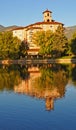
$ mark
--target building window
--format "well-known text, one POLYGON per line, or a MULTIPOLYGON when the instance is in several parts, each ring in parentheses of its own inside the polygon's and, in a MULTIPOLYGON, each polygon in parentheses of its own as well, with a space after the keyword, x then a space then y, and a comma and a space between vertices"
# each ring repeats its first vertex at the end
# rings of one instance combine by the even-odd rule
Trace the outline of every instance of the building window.
POLYGON ((49 18, 48 20, 47 18, 47 22, 50 22, 49 18))
POLYGON ((47 16, 49 16, 49 13, 47 13, 47 16))

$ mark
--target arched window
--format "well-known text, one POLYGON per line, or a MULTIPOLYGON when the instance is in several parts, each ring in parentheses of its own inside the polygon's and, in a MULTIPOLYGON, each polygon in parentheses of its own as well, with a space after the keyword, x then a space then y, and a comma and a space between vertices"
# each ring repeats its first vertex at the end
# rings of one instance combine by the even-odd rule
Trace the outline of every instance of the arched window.
POLYGON ((47 18, 47 22, 50 22, 49 18, 48 20, 47 18))
POLYGON ((47 16, 49 16, 49 13, 47 13, 47 16))

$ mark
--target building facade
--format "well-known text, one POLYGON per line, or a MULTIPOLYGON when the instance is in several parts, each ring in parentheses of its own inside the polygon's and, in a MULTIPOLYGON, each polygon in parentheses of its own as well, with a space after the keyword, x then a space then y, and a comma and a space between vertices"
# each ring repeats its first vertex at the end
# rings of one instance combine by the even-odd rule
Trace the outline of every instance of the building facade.
POLYGON ((44 30, 45 31, 50 30, 54 32, 55 32, 58 27, 58 26, 62 26, 63 28, 63 24, 59 22, 56 22, 56 21, 52 19, 52 12, 47 9, 47 11, 46 9, 43 13, 43 21, 41 22, 37 22, 33 24, 27 25, 29 26, 21 27, 20 29, 20 27, 13 30, 13 36, 17 36, 22 42, 25 38, 27 41, 28 44, 29 42, 29 48, 36 48, 37 50, 37 46, 33 44, 32 39, 33 32, 34 33, 38 31, 44 30))

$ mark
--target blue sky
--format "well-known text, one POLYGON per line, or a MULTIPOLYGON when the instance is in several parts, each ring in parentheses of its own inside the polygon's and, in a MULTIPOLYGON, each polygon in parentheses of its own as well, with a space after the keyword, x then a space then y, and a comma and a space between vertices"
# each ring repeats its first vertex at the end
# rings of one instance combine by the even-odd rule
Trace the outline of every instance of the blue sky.
POLYGON ((7 26, 17 25, 20 26, 26 26, 33 23, 43 21, 43 19, 42 12, 46 10, 47 9, 51 11, 52 11, 52 16, 55 21, 61 22, 65 25, 63 26, 71 26, 76 25, 76 0, 0 0, 0 25, 7 26))

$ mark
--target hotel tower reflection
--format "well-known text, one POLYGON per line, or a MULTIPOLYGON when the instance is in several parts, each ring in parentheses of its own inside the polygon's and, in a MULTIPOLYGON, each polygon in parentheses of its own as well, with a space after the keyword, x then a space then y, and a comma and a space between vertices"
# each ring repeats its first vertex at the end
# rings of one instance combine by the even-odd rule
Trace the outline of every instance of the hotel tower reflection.
POLYGON ((63 98, 65 95, 66 89, 66 85, 67 87, 69 83, 70 84, 74 86, 76 86, 76 64, 65 65, 55 64, 51 64, 33 65, 21 65, 17 64, 13 65, 13 64, 11 65, 0 65, 0 91, 12 91, 16 93, 28 95, 28 96, 38 98, 36 99, 44 100, 45 102, 45 104, 46 110, 51 111, 49 110, 54 110, 55 99, 56 100, 60 98, 63 98))
POLYGON ((68 81, 67 82, 67 77, 66 73, 67 75, 66 71, 59 66, 58 68, 58 66, 52 67, 43 67, 39 68, 35 66, 31 67, 28 67, 28 70, 27 70, 29 74, 29 76, 24 80, 25 79, 21 80, 21 82, 19 84, 14 86, 14 91, 17 93, 29 95, 29 96, 38 98, 39 99, 43 99, 45 100, 45 104, 46 110, 53 110, 54 108, 54 101, 57 99, 62 98, 65 94, 65 87, 68 81))

